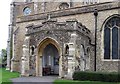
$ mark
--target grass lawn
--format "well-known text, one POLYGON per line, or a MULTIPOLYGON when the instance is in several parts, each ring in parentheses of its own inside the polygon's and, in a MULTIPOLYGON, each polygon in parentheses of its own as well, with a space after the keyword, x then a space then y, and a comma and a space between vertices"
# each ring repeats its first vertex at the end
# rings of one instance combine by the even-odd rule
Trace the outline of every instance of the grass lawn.
POLYGON ((9 79, 19 77, 19 73, 18 72, 14 72, 6 71, 5 68, 0 68, 0 76, 3 76, 1 77, 2 79, 1 78, 0 82, 2 82, 2 84, 11 84, 11 80, 9 79))
POLYGON ((54 81, 54 84, 120 84, 120 83, 116 83, 106 82, 92 81, 79 81, 67 80, 62 79, 58 79, 54 81))

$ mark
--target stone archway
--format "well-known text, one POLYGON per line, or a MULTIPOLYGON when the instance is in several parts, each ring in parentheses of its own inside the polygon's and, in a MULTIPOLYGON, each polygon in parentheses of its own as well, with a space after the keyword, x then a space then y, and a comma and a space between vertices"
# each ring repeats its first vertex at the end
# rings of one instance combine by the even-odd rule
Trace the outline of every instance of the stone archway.
POLYGON ((47 45, 44 49, 42 59, 42 64, 43 72, 43 76, 50 75, 58 75, 59 73, 59 56, 57 48, 52 44, 51 43, 47 45))
MULTIPOLYGON (((56 50, 56 51, 58 54, 59 59, 58 57, 59 61, 58 59, 59 63, 59 65, 58 69, 59 67, 58 73, 60 77, 61 72, 60 68, 61 70, 61 64, 60 60, 61 56, 61 49, 59 43, 55 40, 51 38, 46 38, 44 39, 39 43, 38 48, 38 56, 36 58, 36 76, 43 76, 44 75, 43 72, 43 67, 45 67, 45 64, 43 64, 44 62, 43 61, 44 57, 43 56, 45 55, 47 57, 46 51, 47 52, 46 50, 49 50, 46 48, 51 47, 51 49, 56 50)), ((51 68, 53 69, 52 66, 51 68)), ((54 69, 53 71, 55 71, 54 69)), ((50 54, 51 54, 51 53, 50 52, 50 54)), ((54 55, 54 57, 55 57, 55 56, 54 55)))

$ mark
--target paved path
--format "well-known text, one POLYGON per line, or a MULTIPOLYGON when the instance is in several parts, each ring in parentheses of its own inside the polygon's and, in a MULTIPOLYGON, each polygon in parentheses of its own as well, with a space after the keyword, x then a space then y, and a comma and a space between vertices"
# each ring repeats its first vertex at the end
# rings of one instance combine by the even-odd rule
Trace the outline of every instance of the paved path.
POLYGON ((57 79, 59 78, 56 76, 44 76, 42 77, 23 77, 11 79, 13 83, 14 84, 53 84, 53 82, 56 78, 57 79))

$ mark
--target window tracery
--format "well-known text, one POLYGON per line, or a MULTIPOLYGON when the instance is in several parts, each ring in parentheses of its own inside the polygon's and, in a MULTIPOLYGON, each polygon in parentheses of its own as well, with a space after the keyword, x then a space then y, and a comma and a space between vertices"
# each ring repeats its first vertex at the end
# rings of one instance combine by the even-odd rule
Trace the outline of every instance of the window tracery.
POLYGON ((104 32, 104 59, 119 59, 120 55, 120 17, 114 16, 116 17, 113 17, 107 21, 106 25, 105 23, 104 32))

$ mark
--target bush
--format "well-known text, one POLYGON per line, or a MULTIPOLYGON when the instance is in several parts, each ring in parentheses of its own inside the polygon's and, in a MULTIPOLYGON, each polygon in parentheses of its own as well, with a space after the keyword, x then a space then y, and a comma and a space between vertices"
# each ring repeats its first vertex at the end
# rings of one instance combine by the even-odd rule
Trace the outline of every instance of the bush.
POLYGON ((73 80, 88 81, 86 80, 93 81, 97 81, 110 82, 120 82, 120 73, 107 73, 93 72, 84 72, 80 71, 78 72, 74 72, 73 76, 73 80))

